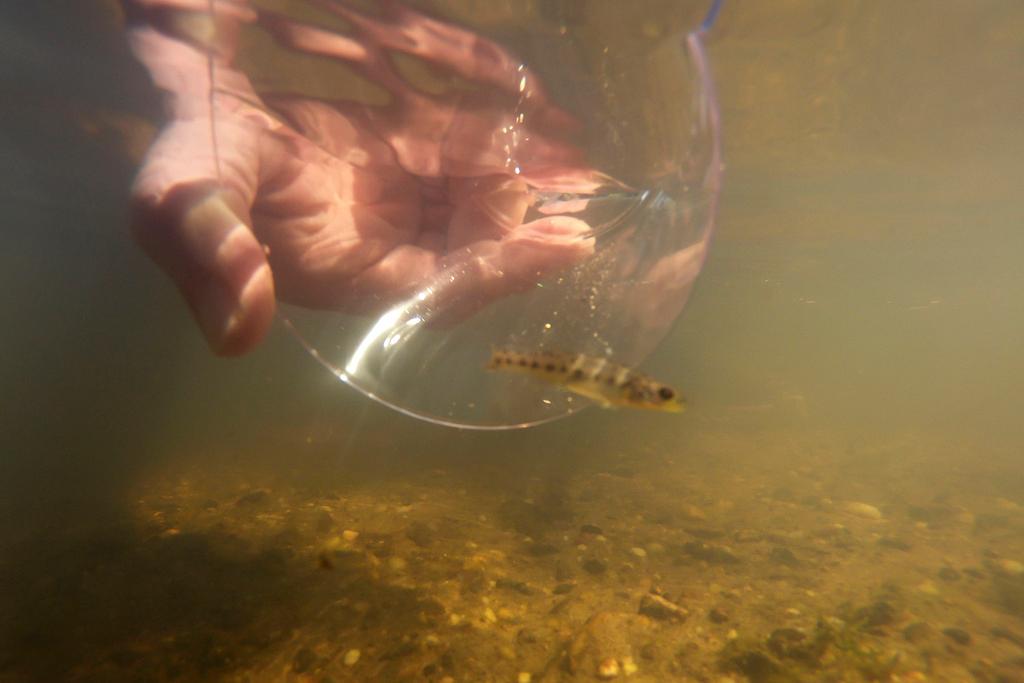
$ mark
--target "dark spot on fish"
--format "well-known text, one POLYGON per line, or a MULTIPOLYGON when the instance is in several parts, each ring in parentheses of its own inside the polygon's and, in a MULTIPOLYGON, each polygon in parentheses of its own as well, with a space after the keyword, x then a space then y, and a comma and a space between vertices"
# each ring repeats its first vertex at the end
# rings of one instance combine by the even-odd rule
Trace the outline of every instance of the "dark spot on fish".
POLYGON ((559 371, 563 373, 567 372, 567 366, 563 364, 563 365, 560 366, 559 371))
POLYGON ((539 368, 540 366, 538 362, 537 361, 533 361, 531 364, 531 367, 535 369, 539 368))
POLYGON ((576 380, 580 380, 584 377, 584 373, 582 369, 577 369, 571 374, 572 379, 576 380))
POLYGON ((615 378, 614 376, 611 376, 607 377, 606 382, 609 386, 614 386, 615 382, 615 378))
POLYGON ((519 361, 519 365, 525 367, 528 363, 526 359, 525 358, 521 358, 519 361))
POLYGON ((555 365, 551 363, 548 363, 545 368, 548 372, 553 372, 555 369, 555 365))
POLYGON ((675 396, 675 392, 671 388, 667 387, 663 387, 658 390, 658 395, 661 399, 666 401, 671 400, 675 396))

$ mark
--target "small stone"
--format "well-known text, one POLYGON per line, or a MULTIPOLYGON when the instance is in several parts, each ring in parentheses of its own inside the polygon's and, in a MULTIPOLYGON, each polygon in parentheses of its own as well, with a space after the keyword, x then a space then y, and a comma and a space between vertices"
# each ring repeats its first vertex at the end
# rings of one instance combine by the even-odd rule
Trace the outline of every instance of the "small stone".
POLYGON ((1024 574, 1024 564, 1016 560, 1005 558, 1001 558, 993 561, 992 566, 995 571, 1003 576, 1014 577, 1024 574))
POLYGON ((690 527, 685 530, 691 535, 702 540, 715 540, 721 538, 726 534, 722 531, 717 529, 702 527, 690 527))
POLYGON ((696 520, 701 521, 706 519, 707 517, 706 513, 698 507, 692 504, 685 504, 682 510, 684 516, 692 520, 696 520))
POLYGON ((492 608, 488 607, 484 611, 483 616, 485 620, 490 623, 495 623, 499 620, 492 608))
POLYGON ((517 679, 517 683, 531 683, 532 675, 528 672, 519 672, 517 679))
POLYGON ((752 543, 761 541, 764 536, 762 533, 751 529, 740 529, 733 534, 733 541, 737 543, 752 543))
POLYGON ((633 555, 639 558, 647 558, 647 553, 645 549, 638 547, 634 547, 629 550, 633 555))
POLYGON ((420 522, 415 522, 406 530, 406 537, 418 546, 422 548, 426 548, 433 544, 435 537, 435 533, 427 524, 420 522))
POLYGON ((301 648, 296 654, 293 660, 292 669, 295 673, 304 673, 312 669, 316 664, 318 659, 315 653, 308 648, 301 648))
POLYGON ((622 659, 622 671, 626 676, 630 676, 638 671, 638 667, 634 660, 631 656, 627 656, 622 659))
POLYGON ((533 594, 533 590, 525 582, 504 578, 498 578, 495 583, 495 587, 497 588, 514 591, 523 595, 527 595, 528 596, 533 594))
POLYGON ((324 511, 320 511, 317 516, 315 526, 316 530, 321 533, 329 532, 334 527, 335 521, 330 512, 324 511))
POLYGON ((937 574, 939 578, 945 581, 950 581, 950 582, 959 580, 961 576, 960 572, 950 567, 942 567, 937 574))
POLYGON ((556 585, 552 592, 555 595, 562 595, 566 594, 570 592, 575 588, 575 584, 566 582, 556 585))
POLYGON ((584 570, 591 574, 598 575, 604 574, 607 570, 607 564, 599 559, 592 558, 585 561, 582 566, 584 570))
POLYGON ((360 650, 356 649, 349 649, 345 654, 343 660, 344 665, 350 667, 355 665, 359 661, 361 654, 360 650))
POLYGON ((655 619, 667 621, 684 621, 688 615, 687 610, 659 595, 648 593, 641 598, 638 612, 655 619))
POLYGON ((613 658, 606 658, 599 663, 597 670, 597 674, 599 678, 607 680, 617 677, 620 672, 620 667, 618 661, 613 658))
POLYGON ((726 547, 697 542, 690 542, 683 545, 682 549, 684 553, 696 559, 705 561, 711 564, 729 565, 738 563, 739 559, 730 551, 726 547))
POLYGON ((727 614, 718 608, 714 608, 708 612, 708 616, 709 620, 717 624, 725 623, 729 618, 727 614))
POLYGON ((806 634, 794 628, 780 628, 774 630, 770 635, 767 641, 768 648, 778 657, 797 658, 803 654, 804 642, 806 639, 806 634))
POLYGON ((911 545, 902 539, 890 537, 884 537, 878 540, 878 545, 882 547, 906 552, 911 549, 911 545))
POLYGON ((897 616, 896 611, 891 604, 883 600, 879 600, 867 607, 858 610, 857 615, 858 619, 863 620, 865 626, 870 628, 888 625, 894 622, 897 616))
POLYGON ((397 556, 393 556, 388 559, 388 567, 393 571, 401 571, 405 569, 407 565, 406 560, 402 558, 397 556))
POLYGON ((342 532, 341 536, 344 540, 348 542, 352 542, 356 540, 359 536, 359 532, 354 530, 347 529, 342 532))
POLYGON ((257 489, 241 496, 237 501, 237 505, 256 505, 268 502, 270 498, 270 492, 265 489, 257 489))
POLYGON ((917 586, 917 590, 925 595, 936 596, 941 593, 935 583, 930 580, 926 580, 917 586))
POLYGON ((1024 648, 1024 636, 1021 636, 1010 630, 1004 627, 993 627, 990 632, 994 637, 1006 640, 1013 643, 1019 647, 1024 648))
POLYGON ((931 626, 925 622, 913 622, 903 629, 903 636, 909 642, 916 644, 920 643, 931 637, 933 630, 931 626))
POLYGON ((772 561, 789 567, 795 567, 799 566, 800 562, 792 551, 787 548, 779 546, 772 549, 769 556, 772 561))
POLYGON ((752 681, 773 681, 778 679, 782 673, 781 667, 769 656, 756 650, 739 653, 730 658, 729 663, 741 673, 745 675, 752 681))
POLYGON ((596 535, 603 535, 602 529, 598 526, 591 524, 585 524, 581 526, 580 531, 581 534, 596 535))
POLYGON ((537 557, 541 557, 558 553, 558 547, 551 543, 535 542, 528 546, 527 551, 529 554, 537 557))
POLYGON ((962 646, 968 645, 972 641, 970 634, 965 630, 955 627, 951 627, 943 629, 942 633, 953 641, 962 646))
POLYGON ((867 503, 856 501, 848 501, 842 507, 847 513, 867 519, 878 520, 883 518, 881 511, 876 507, 867 503))

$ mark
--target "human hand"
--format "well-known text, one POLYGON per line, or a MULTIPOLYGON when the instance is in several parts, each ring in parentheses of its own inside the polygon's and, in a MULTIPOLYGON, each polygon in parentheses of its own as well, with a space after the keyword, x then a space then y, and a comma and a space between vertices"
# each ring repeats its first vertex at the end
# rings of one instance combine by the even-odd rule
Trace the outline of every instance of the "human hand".
POLYGON ((334 33, 236 2, 217 1, 215 21, 207 12, 209 0, 126 0, 133 50, 168 97, 170 119, 146 157, 135 184, 133 232, 143 248, 177 284, 214 351, 227 355, 244 353, 260 342, 272 322, 276 299, 310 307, 369 314, 413 294, 427 282, 457 266, 460 280, 444 290, 462 316, 591 255, 594 246, 587 223, 572 217, 547 215, 523 222, 537 192, 591 193, 608 180, 587 166, 579 149, 563 141, 577 131, 579 124, 549 101, 536 77, 498 45, 465 30, 430 19, 395 3, 383 3, 383 17, 371 19, 335 2, 314 0, 310 3, 341 16, 352 26, 352 35, 334 33), (376 108, 352 102, 329 102, 288 94, 258 95, 246 76, 232 67, 238 30, 245 23, 257 24, 288 49, 350 65, 389 92, 390 103, 376 108), (404 51, 473 84, 475 89, 426 94, 399 77, 386 51, 404 51))

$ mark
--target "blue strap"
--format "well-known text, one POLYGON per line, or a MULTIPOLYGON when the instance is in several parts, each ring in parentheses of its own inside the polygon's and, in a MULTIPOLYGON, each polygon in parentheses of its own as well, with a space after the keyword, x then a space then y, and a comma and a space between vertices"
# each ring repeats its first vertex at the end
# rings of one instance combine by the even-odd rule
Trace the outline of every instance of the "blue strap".
POLYGON ((713 25, 717 17, 723 3, 723 0, 713 0, 713 1, 703 21, 700 26, 700 32, 707 32, 713 25))

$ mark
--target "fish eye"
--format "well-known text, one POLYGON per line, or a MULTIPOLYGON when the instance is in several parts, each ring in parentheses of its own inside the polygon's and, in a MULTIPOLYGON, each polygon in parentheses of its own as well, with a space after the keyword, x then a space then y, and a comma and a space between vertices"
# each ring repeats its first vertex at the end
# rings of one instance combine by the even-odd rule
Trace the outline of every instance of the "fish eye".
POLYGON ((667 387, 661 387, 658 391, 658 395, 662 400, 666 401, 670 400, 675 397, 675 392, 671 388, 667 387))

